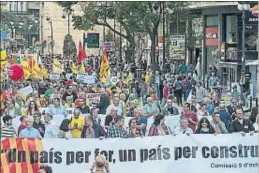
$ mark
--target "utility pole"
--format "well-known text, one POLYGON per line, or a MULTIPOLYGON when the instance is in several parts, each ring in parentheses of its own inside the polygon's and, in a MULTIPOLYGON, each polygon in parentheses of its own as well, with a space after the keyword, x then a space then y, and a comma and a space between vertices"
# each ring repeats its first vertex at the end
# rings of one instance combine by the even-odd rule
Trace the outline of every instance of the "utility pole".
POLYGON ((166 62, 166 56, 165 58, 166 53, 165 46, 166 48, 165 41, 165 37, 166 39, 165 34, 165 2, 161 2, 163 3, 162 7, 163 9, 162 14, 163 12, 162 16, 163 14, 163 64, 167 63, 166 62))

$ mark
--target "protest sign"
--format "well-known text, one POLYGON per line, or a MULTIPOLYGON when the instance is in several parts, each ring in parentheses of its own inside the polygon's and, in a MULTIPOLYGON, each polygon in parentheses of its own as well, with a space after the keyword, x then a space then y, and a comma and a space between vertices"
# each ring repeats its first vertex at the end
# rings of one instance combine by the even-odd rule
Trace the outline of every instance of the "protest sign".
POLYGON ((20 92, 23 96, 27 97, 29 94, 33 93, 33 89, 31 85, 30 85, 26 87, 21 89, 20 92))
POLYGON ((152 173, 167 173, 173 170, 181 170, 180 173, 196 173, 205 172, 220 173, 224 172, 231 173, 246 173, 244 172, 254 173, 258 173, 258 135, 244 137, 239 134, 217 135, 207 135, 204 138, 204 134, 196 135, 189 136, 185 135, 173 136, 164 136, 124 139, 106 139, 102 140, 96 139, 42 139, 43 151, 39 152, 40 162, 51 166, 54 172, 70 173, 73 172, 89 172, 96 155, 101 154, 105 155, 109 163, 110 171, 114 173, 131 173, 134 166, 134 173, 141 173, 145 172, 152 173))
POLYGON ((60 73, 54 72, 56 73, 53 72, 51 73, 50 74, 50 79, 53 80, 59 80, 60 78, 60 73))
POLYGON ((77 80, 81 83, 90 84, 94 84, 95 83, 95 79, 94 76, 86 74, 87 73, 78 73, 77 76, 77 80))
POLYGON ((100 94, 96 93, 88 93, 87 95, 86 93, 86 97, 88 102, 87 104, 91 107, 95 107, 99 104, 100 100, 100 94))

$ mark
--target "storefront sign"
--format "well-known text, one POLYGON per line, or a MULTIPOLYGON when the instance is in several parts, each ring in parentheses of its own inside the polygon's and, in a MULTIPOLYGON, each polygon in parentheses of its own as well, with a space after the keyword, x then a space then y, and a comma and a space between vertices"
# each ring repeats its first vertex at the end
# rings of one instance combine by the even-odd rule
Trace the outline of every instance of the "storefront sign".
POLYGON ((186 39, 185 35, 175 34, 171 35, 170 34, 169 40, 170 38, 170 59, 179 59, 184 60, 185 58, 186 50, 185 52, 185 47, 186 39))
POLYGON ((250 3, 250 5, 249 3, 250 7, 249 11, 246 11, 245 17, 246 16, 245 20, 245 24, 248 25, 258 25, 258 12, 259 8, 257 3, 250 3))
POLYGON ((87 48, 99 48, 99 33, 87 33, 87 48))
POLYGON ((207 46, 218 46, 218 27, 208 27, 210 28, 205 28, 205 37, 206 35, 205 44, 207 46))

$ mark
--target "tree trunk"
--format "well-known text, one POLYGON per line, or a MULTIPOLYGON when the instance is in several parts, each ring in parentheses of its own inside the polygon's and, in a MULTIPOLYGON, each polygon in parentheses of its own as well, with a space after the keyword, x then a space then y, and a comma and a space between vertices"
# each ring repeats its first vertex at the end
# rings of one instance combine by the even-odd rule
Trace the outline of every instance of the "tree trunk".
POLYGON ((159 28, 155 26, 153 29, 153 31, 150 35, 151 39, 151 66, 153 71, 155 71, 159 70, 159 62, 157 60, 157 51, 156 49, 158 38, 157 39, 158 35, 157 28, 159 28))
POLYGON ((136 45, 134 41, 134 39, 128 39, 129 43, 129 47, 125 50, 125 57, 128 63, 134 63, 135 65, 134 57, 134 53, 136 45))

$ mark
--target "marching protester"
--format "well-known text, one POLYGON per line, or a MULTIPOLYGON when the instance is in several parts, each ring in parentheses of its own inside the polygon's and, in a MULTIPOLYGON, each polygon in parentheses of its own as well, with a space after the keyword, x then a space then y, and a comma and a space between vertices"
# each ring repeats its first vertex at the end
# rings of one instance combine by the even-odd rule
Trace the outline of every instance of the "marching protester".
POLYGON ((155 117, 153 125, 150 128, 148 134, 148 136, 160 136, 169 135, 170 133, 169 129, 168 128, 164 123, 165 123, 165 119, 164 115, 160 114, 159 114, 155 117))
POLYGON ((107 138, 127 138, 128 136, 127 132, 126 131, 123 126, 124 126, 124 118, 120 116, 118 116, 117 118, 116 116, 115 124, 110 127, 107 132, 107 138))
POLYGON ((24 138, 42 138, 41 134, 40 134, 39 130, 38 130, 34 128, 33 127, 33 118, 31 117, 26 117, 25 122, 26 124, 26 128, 22 130, 21 131, 19 135, 19 137, 24 138))
POLYGON ((211 125, 208 119, 204 117, 202 118, 201 119, 198 124, 197 131, 196 129, 196 134, 215 134, 215 130, 214 129, 211 125))
POLYGON ((188 135, 193 134, 193 130, 192 129, 188 127, 188 119, 184 118, 183 118, 181 119, 180 120, 180 126, 178 126, 174 128, 172 133, 174 134, 172 135, 177 135, 184 134, 188 135))
POLYGON ((12 125, 12 123, 13 117, 9 115, 7 115, 3 117, 3 121, 4 125, 2 126, 1 127, 1 137, 4 138, 12 138, 17 136, 15 129, 12 125))
POLYGON ((252 123, 249 119, 244 119, 244 112, 242 108, 241 107, 237 107, 235 110, 235 120, 232 121, 230 125, 230 132, 233 133, 242 133, 240 134, 245 135, 245 133, 250 133, 252 135, 255 131, 255 129, 252 123))
MULTIPOLYGON (((90 64, 88 60, 83 63, 72 61, 77 69, 72 70, 71 64, 65 64, 58 80, 50 80, 49 77, 37 78, 31 77, 22 80, 18 85, 12 84, 14 87, 1 92, 3 93, 1 111, 4 117, 8 115, 11 116, 16 124, 13 126, 20 136, 29 136, 38 137, 38 131, 42 138, 97 138, 105 136, 112 138, 116 137, 131 138, 143 136, 161 136, 170 134, 170 127, 174 127, 172 134, 212 133, 223 134, 244 131, 248 133, 255 131, 250 126, 250 122, 255 123, 256 109, 252 109, 252 113, 250 117, 250 121, 237 113, 237 109, 239 104, 239 94, 235 86, 231 96, 231 101, 230 105, 221 100, 221 94, 215 86, 221 85, 216 70, 211 70, 208 77, 209 91, 206 90, 201 81, 197 76, 194 71, 193 65, 174 62, 171 66, 175 69, 153 71, 151 67, 147 67, 139 72, 129 71, 116 71, 119 67, 112 68, 108 66, 108 71, 113 70, 115 75, 105 74, 105 80, 103 80, 101 70, 103 56, 101 57, 96 57, 96 62, 90 64), (83 82, 77 78, 80 67, 89 76, 95 75, 93 82, 83 82), (32 90, 28 95, 24 96, 20 89, 31 86, 32 90), (248 131, 245 125, 241 131, 238 126, 243 122, 248 124, 248 131), (27 118, 32 116, 34 119, 32 127, 30 127, 31 119, 27 118), (93 70, 93 64, 97 70, 93 70), (29 131, 33 131, 32 134, 28 134, 29 131)), ((50 65, 48 69, 49 74, 53 71, 54 67, 50 65)), ((62 60, 61 55, 56 55, 54 59, 62 60)), ((131 68, 128 63, 127 68, 131 68)))

